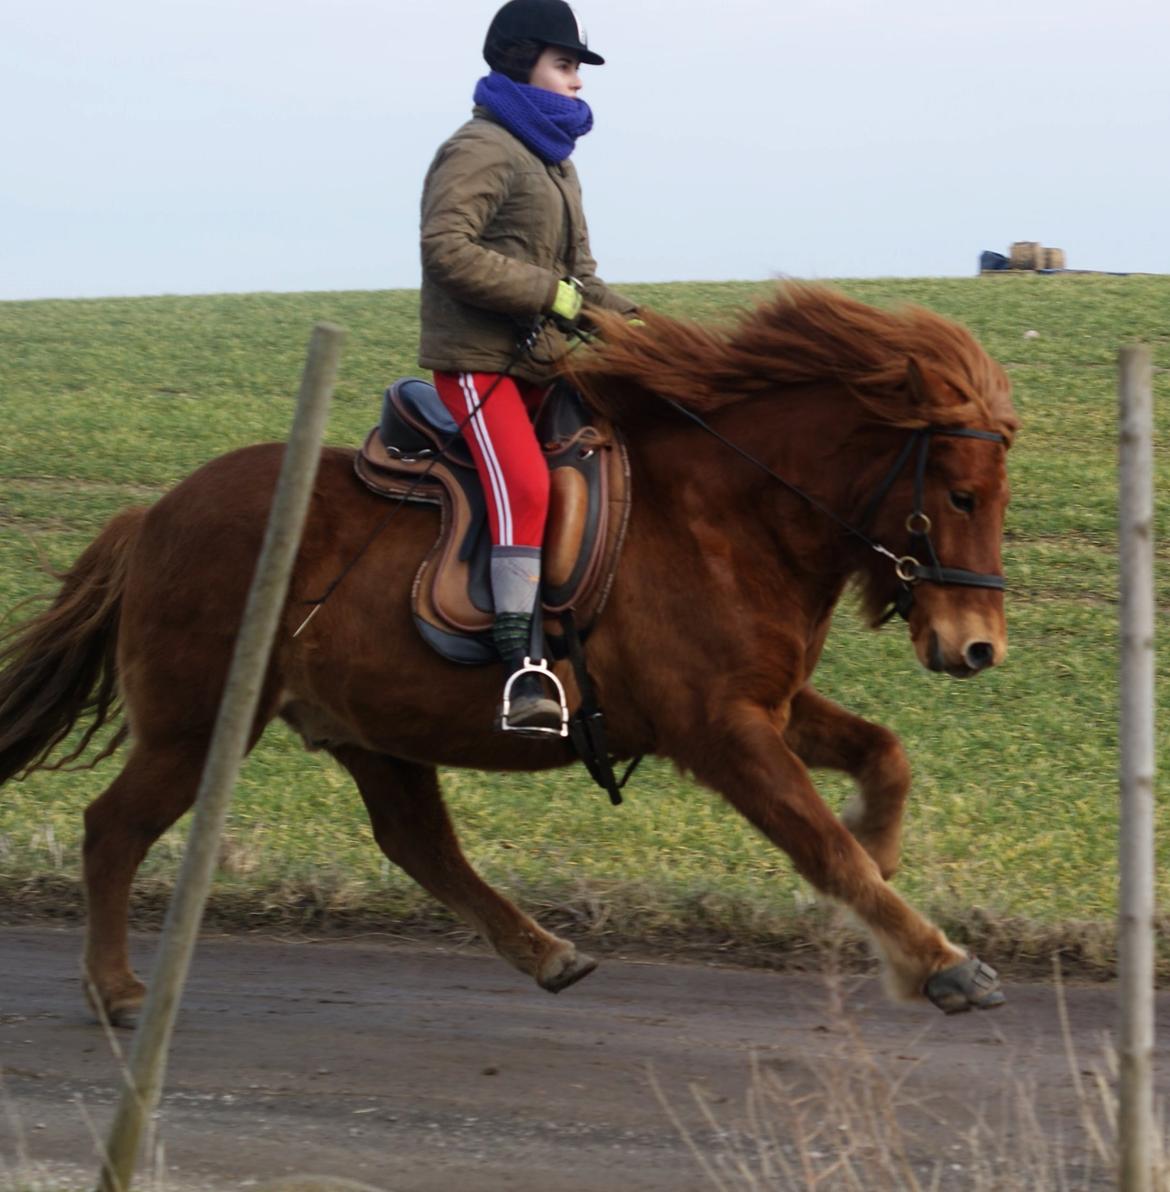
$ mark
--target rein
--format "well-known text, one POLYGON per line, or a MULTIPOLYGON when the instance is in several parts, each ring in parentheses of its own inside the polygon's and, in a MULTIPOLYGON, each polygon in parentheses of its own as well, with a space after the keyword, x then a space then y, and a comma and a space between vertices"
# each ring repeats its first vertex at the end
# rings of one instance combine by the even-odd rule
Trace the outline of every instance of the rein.
POLYGON ((674 399, 659 395, 662 400, 731 450, 862 542, 872 550, 893 562, 900 588, 890 607, 880 620, 883 624, 895 615, 908 618, 914 602, 913 586, 920 582, 1004 590, 1004 576, 942 566, 930 538, 931 522, 923 508, 926 463, 932 438, 936 436, 959 437, 1006 443, 1005 436, 997 432, 957 427, 927 426, 913 430, 890 470, 866 505, 861 526, 868 526, 917 446, 918 454, 915 470, 914 509, 905 522, 911 537, 911 550, 926 554, 929 563, 924 564, 913 554, 898 556, 868 535, 862 528, 847 521, 810 494, 784 478, 755 456, 716 430, 700 416, 674 399))

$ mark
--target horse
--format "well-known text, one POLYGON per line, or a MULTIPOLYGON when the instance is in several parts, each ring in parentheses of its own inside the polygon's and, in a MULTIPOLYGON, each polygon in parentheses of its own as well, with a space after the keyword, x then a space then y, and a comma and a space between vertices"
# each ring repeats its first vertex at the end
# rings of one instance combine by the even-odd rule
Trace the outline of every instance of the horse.
MULTIPOLYGON (((605 611, 588 638, 588 667, 606 714, 614 760, 656 755, 717 792, 781 850, 818 893, 847 907, 874 940, 891 997, 930 1000, 948 1013, 1002 1002, 997 975, 912 908, 893 888, 911 773, 898 737, 827 699, 811 683, 836 604, 851 585, 870 624, 894 605, 903 613, 916 657, 927 670, 966 678, 1001 662, 1007 649, 1000 548, 1008 488, 1005 456, 1018 426, 1006 375, 965 328, 923 308, 877 309, 824 286, 789 282, 724 325, 710 326, 645 311, 639 324, 595 312, 598 338, 564 364, 565 378, 625 436, 633 494, 625 541, 605 611), (850 774, 856 791, 839 818, 820 797, 808 773, 819 766, 850 774)), ((64 576, 53 602, 8 632, 0 649, 0 782, 42 768, 77 722, 88 725, 65 761, 80 759, 104 724, 117 731, 90 765, 127 744, 123 769, 86 810, 82 868, 88 908, 82 970, 88 996, 113 1024, 133 1025, 146 991, 130 965, 127 912, 133 876, 152 844, 192 806, 284 452, 281 444, 256 444, 211 460, 150 506, 117 513, 64 576)), ((386 510, 354 477, 352 450, 326 446, 248 747, 279 716, 312 748, 326 750, 353 776, 382 852, 546 991, 560 992, 592 971, 596 961, 533 920, 485 882, 466 861, 443 802, 436 766, 531 772, 574 763, 572 746, 560 739, 530 740, 494 731, 497 668, 453 665, 430 649, 415 630, 410 607, 412 577, 437 535, 437 511, 405 505, 298 637, 307 607, 358 555, 386 510)), ((573 701, 580 697, 566 664, 557 663, 573 701)))

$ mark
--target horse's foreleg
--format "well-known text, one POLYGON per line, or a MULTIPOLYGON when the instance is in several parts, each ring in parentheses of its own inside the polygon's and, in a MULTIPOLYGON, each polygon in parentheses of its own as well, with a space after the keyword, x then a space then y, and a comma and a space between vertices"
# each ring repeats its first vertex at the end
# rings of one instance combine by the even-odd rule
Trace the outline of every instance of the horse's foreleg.
POLYGON ((133 876, 151 846, 194 802, 206 744, 201 742, 164 745, 136 743, 123 769, 108 789, 86 809, 83 863, 87 902, 87 924, 83 960, 83 976, 91 1003, 96 997, 101 1009, 114 1025, 132 1025, 146 993, 130 964, 128 938, 128 907, 133 876))
POLYGON ((710 731, 693 733, 681 758, 698 778, 724 795, 752 824, 790 856, 799 872, 818 890, 847 906, 871 932, 885 959, 891 991, 903 997, 928 996, 947 1011, 999 1004, 1002 998, 992 972, 974 962, 909 905, 883 879, 876 863, 819 796, 799 758, 790 750, 767 708, 740 700, 720 718, 721 738, 713 743, 710 731))
POLYGON ((790 717, 784 733, 785 741, 807 767, 840 770, 850 775, 857 784, 857 793, 841 814, 842 821, 877 864, 883 878, 888 880, 896 871, 899 862, 903 812, 910 785, 909 761, 897 737, 890 731, 853 714, 806 685, 792 701, 790 717))
POLYGON ((597 964, 566 941, 544 930, 480 878, 465 859, 444 805, 434 767, 405 762, 349 746, 336 749, 334 754, 354 777, 370 816, 375 839, 386 856, 479 933, 514 967, 533 978, 547 991, 558 992, 590 973, 597 964))

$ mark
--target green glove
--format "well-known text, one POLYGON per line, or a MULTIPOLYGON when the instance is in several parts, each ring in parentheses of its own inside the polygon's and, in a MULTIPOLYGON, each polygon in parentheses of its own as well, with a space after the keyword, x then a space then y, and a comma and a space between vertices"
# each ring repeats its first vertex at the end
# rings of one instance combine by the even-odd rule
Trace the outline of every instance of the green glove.
POLYGON ((550 308, 550 313, 570 325, 575 323, 581 312, 583 304, 583 297, 580 283, 574 278, 567 278, 558 282, 555 298, 550 308))

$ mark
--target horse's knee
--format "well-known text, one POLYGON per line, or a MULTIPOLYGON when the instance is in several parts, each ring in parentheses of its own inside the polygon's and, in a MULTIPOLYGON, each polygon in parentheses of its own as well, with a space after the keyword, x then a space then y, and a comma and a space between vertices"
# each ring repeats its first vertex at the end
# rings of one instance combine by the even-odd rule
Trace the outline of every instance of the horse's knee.
POLYGON ((873 737, 857 777, 863 792, 872 794, 887 803, 895 799, 900 803, 904 800, 911 784, 911 773, 908 755, 900 740, 894 733, 880 726, 873 726, 873 737))
POLYGON ((874 725, 874 736, 864 764, 857 772, 858 792, 842 811, 841 820, 876 863, 883 879, 889 880, 897 870, 900 857, 902 817, 911 779, 908 757, 898 738, 887 730, 874 725))

